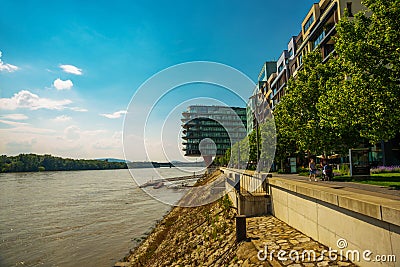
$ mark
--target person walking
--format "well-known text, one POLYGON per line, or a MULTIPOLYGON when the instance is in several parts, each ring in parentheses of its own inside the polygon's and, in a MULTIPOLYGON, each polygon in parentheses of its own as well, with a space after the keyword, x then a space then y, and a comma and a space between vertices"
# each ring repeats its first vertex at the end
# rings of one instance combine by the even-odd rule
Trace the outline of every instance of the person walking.
POLYGON ((311 158, 309 164, 309 181, 313 181, 312 180, 311 176, 312 177, 314 178, 314 181, 317 181, 316 175, 316 171, 317 171, 316 165, 314 161, 315 160, 311 158))

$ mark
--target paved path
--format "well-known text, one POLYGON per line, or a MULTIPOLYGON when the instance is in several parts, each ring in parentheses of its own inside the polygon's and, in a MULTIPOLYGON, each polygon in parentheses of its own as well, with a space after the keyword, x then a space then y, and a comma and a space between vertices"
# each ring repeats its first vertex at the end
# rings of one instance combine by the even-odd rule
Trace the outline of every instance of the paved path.
POLYGON ((247 235, 251 242, 247 242, 241 243, 237 251, 237 262, 231 262, 230 266, 271 266, 275 267, 286 266, 290 267, 333 266, 357 266, 334 252, 328 253, 329 248, 315 241, 276 218, 272 216, 262 216, 247 219, 247 235), (267 248, 267 257, 263 260, 265 254, 258 251, 265 251, 267 248), (303 252, 306 250, 310 252, 303 252))
POLYGON ((323 181, 313 182, 315 181, 309 181, 308 177, 302 176, 295 174, 277 174, 273 173, 273 177, 280 178, 295 180, 307 183, 317 184, 322 185, 344 187, 340 189, 347 191, 364 194, 396 200, 400 200, 400 190, 396 190, 381 186, 365 184, 350 182, 323 181))

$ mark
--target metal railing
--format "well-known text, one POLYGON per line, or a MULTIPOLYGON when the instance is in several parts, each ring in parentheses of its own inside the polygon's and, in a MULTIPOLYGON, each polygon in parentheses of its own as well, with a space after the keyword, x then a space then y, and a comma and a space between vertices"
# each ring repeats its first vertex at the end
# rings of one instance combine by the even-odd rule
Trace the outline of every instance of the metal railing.
POLYGON ((256 173, 252 175, 244 173, 240 176, 240 193, 243 194, 249 194, 253 195, 258 194, 256 195, 263 194, 268 194, 267 189, 268 191, 268 189, 267 185, 266 187, 267 181, 266 177, 259 173, 256 173))
POLYGON ((231 175, 227 177, 229 184, 234 187, 236 191, 242 195, 248 194, 251 195, 269 195, 267 183, 268 182, 266 173, 259 173, 249 174, 242 171, 237 170, 233 169, 228 169, 231 175))

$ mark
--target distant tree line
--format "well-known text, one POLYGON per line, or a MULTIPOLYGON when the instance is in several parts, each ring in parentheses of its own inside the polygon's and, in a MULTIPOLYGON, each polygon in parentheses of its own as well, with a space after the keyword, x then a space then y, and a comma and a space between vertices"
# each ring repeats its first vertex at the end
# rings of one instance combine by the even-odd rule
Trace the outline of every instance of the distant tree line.
POLYGON ((8 156, 4 155, 0 156, 0 172, 27 172, 50 171, 61 171, 84 170, 94 170, 117 169, 122 169, 127 168, 126 162, 109 162, 106 160, 93 160, 75 159, 56 157, 48 154, 44 155, 30 154, 21 154, 17 156, 8 156))

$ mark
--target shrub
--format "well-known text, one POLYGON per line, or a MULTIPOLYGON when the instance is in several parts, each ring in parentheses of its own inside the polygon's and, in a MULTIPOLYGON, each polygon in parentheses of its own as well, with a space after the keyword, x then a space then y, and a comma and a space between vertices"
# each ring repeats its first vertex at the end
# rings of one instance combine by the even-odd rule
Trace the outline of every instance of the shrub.
POLYGON ((375 168, 371 168, 371 174, 386 173, 400 173, 400 166, 379 166, 375 168))
POLYGON ((350 175, 350 166, 347 164, 341 164, 340 167, 339 171, 341 175, 350 175))
POLYGON ((307 168, 302 167, 298 167, 297 169, 297 173, 301 176, 308 176, 309 174, 309 169, 307 168))

